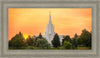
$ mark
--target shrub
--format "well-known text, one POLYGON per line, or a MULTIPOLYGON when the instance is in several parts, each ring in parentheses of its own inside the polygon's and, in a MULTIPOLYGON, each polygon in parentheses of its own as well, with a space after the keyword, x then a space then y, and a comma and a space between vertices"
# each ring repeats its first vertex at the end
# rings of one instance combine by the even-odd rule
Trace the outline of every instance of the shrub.
POLYGON ((70 42, 66 41, 64 41, 64 43, 63 47, 66 49, 71 49, 72 48, 72 44, 70 42))
POLYGON ((43 39, 38 39, 36 43, 36 47, 38 47, 42 49, 46 49, 45 48, 49 49, 50 48, 50 44, 48 44, 47 40, 42 38, 43 39))

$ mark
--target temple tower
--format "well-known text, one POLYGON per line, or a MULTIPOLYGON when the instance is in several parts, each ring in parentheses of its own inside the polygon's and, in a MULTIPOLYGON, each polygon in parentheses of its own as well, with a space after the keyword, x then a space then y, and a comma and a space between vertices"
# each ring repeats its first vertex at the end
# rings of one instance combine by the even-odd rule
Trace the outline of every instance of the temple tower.
POLYGON ((51 41, 53 40, 55 34, 54 29, 54 27, 51 20, 51 12, 49 12, 49 21, 46 28, 45 36, 47 41, 52 45, 51 41))

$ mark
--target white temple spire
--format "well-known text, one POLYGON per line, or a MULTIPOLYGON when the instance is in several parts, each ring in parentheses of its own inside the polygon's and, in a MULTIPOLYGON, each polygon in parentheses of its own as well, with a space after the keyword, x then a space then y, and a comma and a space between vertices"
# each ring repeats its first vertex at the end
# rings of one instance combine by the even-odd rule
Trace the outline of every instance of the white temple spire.
POLYGON ((53 40, 55 34, 54 29, 54 27, 51 20, 51 12, 49 12, 49 22, 46 28, 45 37, 49 43, 50 44, 52 45, 51 41, 53 40))
POLYGON ((49 24, 52 24, 51 17, 51 12, 49 12, 49 24))

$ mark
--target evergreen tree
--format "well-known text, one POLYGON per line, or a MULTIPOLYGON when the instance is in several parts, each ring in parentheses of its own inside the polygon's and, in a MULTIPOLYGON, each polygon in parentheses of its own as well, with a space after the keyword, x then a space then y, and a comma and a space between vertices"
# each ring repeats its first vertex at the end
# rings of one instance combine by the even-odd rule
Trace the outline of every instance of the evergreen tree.
POLYGON ((77 42, 75 38, 73 38, 72 42, 72 46, 77 47, 77 42))
POLYGON ((53 47, 57 47, 56 48, 60 46, 60 39, 57 33, 56 33, 52 41, 52 42, 53 47))
POLYGON ((73 39, 72 40, 72 45, 75 47, 77 47, 77 40, 76 40, 78 36, 79 35, 75 34, 73 39))
POLYGON ((74 36, 75 40, 78 36, 76 33, 74 36))
POLYGON ((38 38, 42 39, 40 38, 42 38, 42 34, 40 33, 38 38))

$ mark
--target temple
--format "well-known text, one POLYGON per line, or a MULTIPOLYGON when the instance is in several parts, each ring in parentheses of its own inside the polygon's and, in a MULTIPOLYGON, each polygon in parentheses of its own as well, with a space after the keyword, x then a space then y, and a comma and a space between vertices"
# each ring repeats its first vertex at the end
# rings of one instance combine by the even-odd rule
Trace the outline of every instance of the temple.
POLYGON ((54 29, 54 27, 51 20, 51 12, 49 12, 49 21, 46 28, 45 37, 48 42, 52 45, 51 41, 53 40, 55 34, 54 29))
MULTIPOLYGON (((52 47, 52 42, 51 42, 53 39, 55 34, 54 29, 54 27, 52 23, 51 16, 51 12, 49 12, 49 21, 47 25, 45 35, 42 36, 48 41, 48 42, 52 47)), ((60 41, 61 45, 62 43, 63 35, 59 35, 60 41)), ((37 35, 36 37, 38 37, 37 35)), ((33 35, 33 37, 34 37, 34 36, 33 35)))

